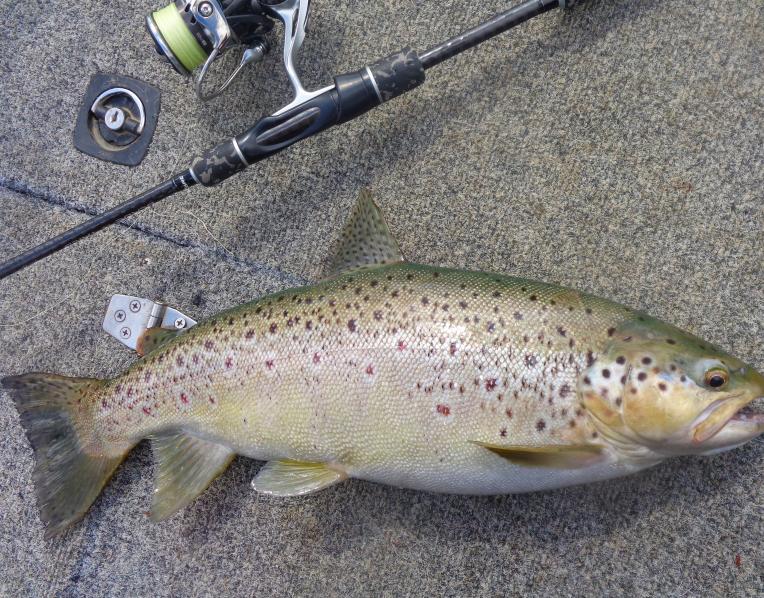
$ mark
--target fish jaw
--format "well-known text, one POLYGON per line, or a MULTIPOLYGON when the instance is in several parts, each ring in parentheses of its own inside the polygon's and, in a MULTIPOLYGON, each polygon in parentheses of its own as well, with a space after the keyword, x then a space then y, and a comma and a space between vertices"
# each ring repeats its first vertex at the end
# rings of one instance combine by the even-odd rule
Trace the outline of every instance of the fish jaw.
POLYGON ((726 399, 711 406, 702 415, 694 428, 693 437, 693 442, 698 448, 702 448, 702 454, 713 454, 726 451, 741 445, 764 433, 764 412, 756 410, 754 403, 764 403, 764 396, 754 399, 741 398, 737 399, 726 399))

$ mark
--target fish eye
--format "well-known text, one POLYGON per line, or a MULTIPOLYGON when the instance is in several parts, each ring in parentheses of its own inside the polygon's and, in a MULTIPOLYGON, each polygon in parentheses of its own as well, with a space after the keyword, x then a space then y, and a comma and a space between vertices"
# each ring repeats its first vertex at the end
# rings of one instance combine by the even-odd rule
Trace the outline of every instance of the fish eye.
POLYGON ((729 375, 726 371, 717 369, 713 369, 706 372, 705 377, 705 384, 710 387, 716 389, 720 389, 728 383, 729 379, 729 375))

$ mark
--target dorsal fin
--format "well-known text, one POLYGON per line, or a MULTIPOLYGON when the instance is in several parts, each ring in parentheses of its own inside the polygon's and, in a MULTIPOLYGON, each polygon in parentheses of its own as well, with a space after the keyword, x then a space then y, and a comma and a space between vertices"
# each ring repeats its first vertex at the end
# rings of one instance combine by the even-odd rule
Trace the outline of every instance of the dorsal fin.
POLYGON ((172 340, 186 330, 171 330, 158 327, 154 327, 146 330, 137 341, 136 350, 139 356, 144 356, 150 353, 156 349, 172 340))
POLYGON ((370 189, 363 189, 342 233, 339 246, 329 270, 329 277, 333 277, 346 272, 360 268, 378 265, 390 264, 404 261, 397 243, 391 234, 383 215, 373 199, 370 189))

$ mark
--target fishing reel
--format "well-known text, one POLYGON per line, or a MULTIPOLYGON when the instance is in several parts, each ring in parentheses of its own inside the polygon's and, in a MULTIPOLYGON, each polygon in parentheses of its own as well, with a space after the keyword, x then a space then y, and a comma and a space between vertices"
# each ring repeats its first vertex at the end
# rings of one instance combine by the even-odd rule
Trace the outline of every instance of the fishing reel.
POLYGON ((260 62, 271 49, 267 37, 279 20, 284 26, 284 64, 295 92, 296 99, 302 99, 305 92, 300 83, 293 65, 294 55, 301 46, 304 39, 310 0, 175 0, 174 2, 148 16, 146 20, 147 28, 155 43, 158 53, 164 56, 178 73, 189 77, 195 71, 194 83, 197 96, 204 102, 223 93, 248 65, 260 62), (204 84, 213 63, 224 54, 235 47, 242 48, 241 60, 225 81, 210 92, 204 91, 204 84))

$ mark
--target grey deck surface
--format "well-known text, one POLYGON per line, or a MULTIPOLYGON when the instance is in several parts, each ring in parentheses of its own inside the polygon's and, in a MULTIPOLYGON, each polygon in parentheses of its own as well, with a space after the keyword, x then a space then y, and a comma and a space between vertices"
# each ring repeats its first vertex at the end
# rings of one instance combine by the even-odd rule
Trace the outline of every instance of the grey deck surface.
MULTIPOLYGON (((159 297, 200 318, 274 290, 317 279, 361 186, 372 186, 404 253, 411 261, 510 273, 576 287, 644 310, 717 343, 758 367, 764 368, 764 10, 762 1, 592 0, 566 15, 554 11, 429 73, 427 86, 352 123, 302 144, 213 190, 197 189, 178 195, 0 283, 0 375, 36 370, 97 377, 114 376, 135 358, 99 329, 111 293, 159 297)), ((59 539, 44 542, 31 484, 32 456, 10 399, 0 394, 0 596, 531 595, 760 595, 764 590, 764 444, 761 440, 713 459, 678 459, 628 479, 534 495, 483 498, 440 496, 352 481, 303 499, 270 499, 255 495, 248 486, 261 464, 240 458, 196 503, 162 525, 149 522, 152 462, 145 443, 132 453, 83 522, 59 539)), ((273 56, 223 98, 205 106, 154 54, 141 21, 161 1, 65 1, 4 3, 0 63, 0 260, 144 189, 187 165, 187 156, 243 129, 260 114, 279 108, 289 90, 273 56), (148 158, 135 170, 103 163, 76 152, 71 143, 74 116, 91 74, 98 69, 135 76, 162 88, 162 113, 148 158)), ((313 87, 410 43, 420 50, 510 5, 502 0, 316 1, 300 69, 313 87)))

